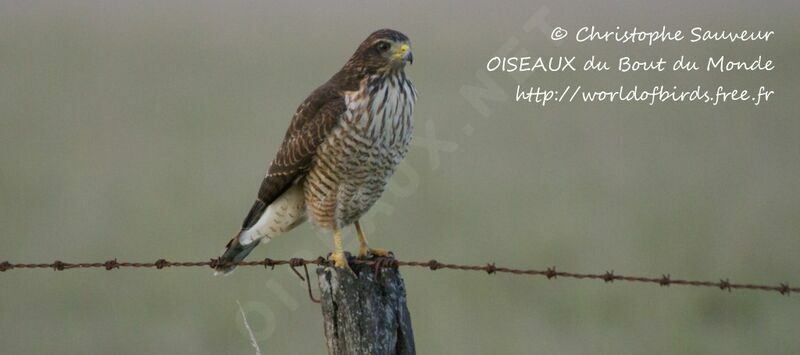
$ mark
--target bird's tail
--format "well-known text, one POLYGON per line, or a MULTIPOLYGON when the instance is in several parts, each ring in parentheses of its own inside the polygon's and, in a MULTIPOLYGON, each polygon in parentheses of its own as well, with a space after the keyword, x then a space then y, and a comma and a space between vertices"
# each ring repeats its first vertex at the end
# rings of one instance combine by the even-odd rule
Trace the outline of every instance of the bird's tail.
POLYGON ((242 245, 239 240, 241 233, 239 233, 229 241, 222 255, 219 259, 220 266, 217 266, 215 270, 215 275, 227 275, 234 271, 237 265, 225 265, 226 263, 237 262, 244 260, 249 253, 258 245, 260 241, 256 240, 246 245, 242 245))

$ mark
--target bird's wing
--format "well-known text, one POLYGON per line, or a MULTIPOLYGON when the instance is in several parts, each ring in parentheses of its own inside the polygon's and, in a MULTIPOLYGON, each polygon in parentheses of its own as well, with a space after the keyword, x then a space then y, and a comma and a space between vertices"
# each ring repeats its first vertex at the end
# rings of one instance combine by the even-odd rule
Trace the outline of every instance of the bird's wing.
POLYGON ((324 85, 312 93, 298 108, 286 133, 284 140, 271 164, 258 192, 258 197, 244 221, 241 230, 250 229, 259 219, 269 205, 284 192, 299 178, 307 173, 318 147, 327 137, 339 121, 340 117, 346 110, 344 99, 338 90, 328 85, 324 85))

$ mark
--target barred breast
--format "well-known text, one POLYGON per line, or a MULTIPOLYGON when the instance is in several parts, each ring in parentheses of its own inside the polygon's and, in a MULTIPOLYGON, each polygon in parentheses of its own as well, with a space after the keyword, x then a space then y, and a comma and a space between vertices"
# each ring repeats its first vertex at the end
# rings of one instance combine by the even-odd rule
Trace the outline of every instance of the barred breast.
POLYGON ((363 80, 358 90, 345 93, 346 112, 342 115, 340 124, 319 147, 304 184, 304 190, 307 212, 313 222, 320 227, 331 230, 342 228, 358 220, 381 196, 388 181, 407 152, 413 129, 412 115, 416 94, 412 85, 403 72, 389 77, 371 77, 363 80))

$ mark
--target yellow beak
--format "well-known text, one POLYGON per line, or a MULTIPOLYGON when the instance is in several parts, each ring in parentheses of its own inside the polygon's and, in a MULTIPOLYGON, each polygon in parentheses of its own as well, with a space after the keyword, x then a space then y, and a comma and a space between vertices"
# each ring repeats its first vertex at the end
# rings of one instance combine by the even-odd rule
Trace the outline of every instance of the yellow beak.
POLYGON ((405 61, 410 63, 413 64, 413 55, 408 44, 404 43, 404 44, 400 45, 396 51, 395 53, 395 57, 396 59, 405 61))

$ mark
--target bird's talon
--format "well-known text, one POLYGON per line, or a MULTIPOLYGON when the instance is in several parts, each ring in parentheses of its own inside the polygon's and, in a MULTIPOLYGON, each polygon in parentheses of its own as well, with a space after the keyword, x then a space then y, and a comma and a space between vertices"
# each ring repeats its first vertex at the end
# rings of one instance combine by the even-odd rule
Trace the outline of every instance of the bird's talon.
POLYGON ((346 256, 343 252, 341 253, 335 253, 331 254, 330 259, 334 262, 334 266, 337 268, 349 270, 352 274, 353 273, 352 269, 349 266, 348 261, 346 256))
POLYGON ((384 249, 370 248, 369 247, 369 251, 372 255, 380 257, 389 257, 393 255, 390 251, 384 249))
POLYGON ((376 248, 361 247, 359 250, 358 257, 363 259, 371 255, 375 257, 389 257, 393 255, 390 251, 383 249, 376 248))

